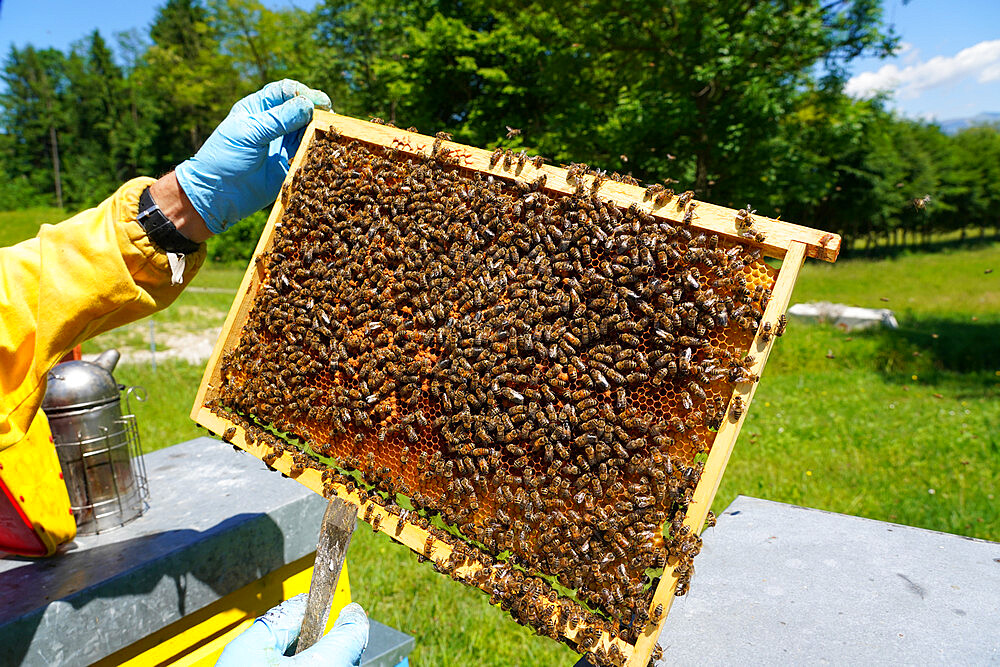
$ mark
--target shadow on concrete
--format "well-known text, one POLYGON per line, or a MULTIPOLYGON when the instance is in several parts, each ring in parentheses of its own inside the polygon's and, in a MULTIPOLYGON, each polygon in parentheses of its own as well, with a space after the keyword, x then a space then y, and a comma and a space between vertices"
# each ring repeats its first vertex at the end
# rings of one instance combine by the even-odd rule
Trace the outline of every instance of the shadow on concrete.
MULTIPOLYGON (((188 588, 192 578, 208 586, 220 597, 247 585, 284 565, 284 537, 278 525, 267 514, 240 514, 232 517, 204 531, 188 530, 170 530, 85 549, 67 551, 45 560, 24 559, 25 565, 0 573, 0 590, 4 601, 0 613, 0 664, 18 665, 22 663, 45 616, 46 610, 55 600, 79 610, 98 600, 150 595, 165 577, 172 580, 176 593, 177 617, 165 620, 172 622, 207 604, 204 600, 189 601, 188 588)), ((269 607, 282 602, 279 595, 264 601, 269 607)), ((77 638, 62 637, 68 644, 77 638)), ((123 603, 126 611, 136 605, 123 603)), ((110 628, 117 624, 109 619, 110 628)), ((164 619, 157 619, 160 628, 164 619)))

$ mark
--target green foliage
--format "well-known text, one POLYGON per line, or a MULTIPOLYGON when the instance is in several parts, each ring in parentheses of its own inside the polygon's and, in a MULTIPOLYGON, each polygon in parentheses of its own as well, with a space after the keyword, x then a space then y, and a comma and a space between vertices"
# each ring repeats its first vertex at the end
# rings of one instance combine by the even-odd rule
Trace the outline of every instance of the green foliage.
POLYGON ((144 66, 136 72, 144 94, 162 102, 158 112, 158 122, 154 130, 152 148, 157 157, 166 161, 162 168, 170 168, 193 154, 207 138, 235 101, 251 89, 238 76, 231 56, 221 51, 219 34, 200 0, 168 0, 158 13, 150 32, 153 41, 144 54, 144 66))
POLYGON ((36 236, 39 228, 43 224, 53 224, 63 220, 68 216, 63 209, 53 208, 37 207, 35 208, 21 208, 17 210, 0 211, 0 247, 7 247, 36 236))
MULTIPOLYGON (((936 126, 898 118, 885 110, 881 101, 852 101, 842 93, 846 64, 858 56, 891 54, 897 37, 884 25, 878 0, 737 4, 683 0, 617 3, 519 0, 508 4, 430 0, 322 2, 313 10, 267 7, 259 0, 165 0, 149 30, 120 35, 117 59, 98 31, 86 36, 66 52, 12 47, 4 61, 0 119, 0 209, 60 202, 72 210, 98 202, 128 177, 163 173, 196 151, 236 100, 272 80, 291 76, 327 90, 338 112, 364 117, 372 115, 429 132, 448 130, 460 141, 489 148, 499 145, 545 155, 555 162, 586 161, 597 167, 627 172, 646 182, 678 179, 677 189, 693 188, 699 197, 735 207, 752 202, 759 211, 842 234, 848 244, 925 242, 931 235, 977 228, 997 232, 1000 189, 1000 131, 977 127, 950 138, 936 126), (507 126, 523 130, 519 136, 507 137, 507 126)), ((225 261, 245 258, 253 242, 245 236, 260 223, 246 223, 228 243, 214 242, 211 255, 225 261)))
POLYGON ((250 259, 256 247, 267 220, 268 215, 267 211, 258 211, 237 223, 223 234, 211 237, 207 243, 207 253, 210 260, 215 262, 241 264, 245 266, 250 259))
POLYGON ((61 207, 61 181, 57 178, 59 137, 68 120, 68 110, 64 102, 66 86, 66 63, 64 55, 56 49, 37 50, 29 45, 20 50, 12 46, 4 65, 2 77, 7 89, 0 97, 2 108, 1 122, 5 131, 5 169, 22 193, 49 192, 57 195, 52 201, 61 207))

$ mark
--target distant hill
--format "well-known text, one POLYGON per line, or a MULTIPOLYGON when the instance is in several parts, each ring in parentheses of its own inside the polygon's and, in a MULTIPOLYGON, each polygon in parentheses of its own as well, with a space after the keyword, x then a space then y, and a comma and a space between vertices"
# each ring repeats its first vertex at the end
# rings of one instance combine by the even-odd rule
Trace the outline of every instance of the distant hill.
POLYGON ((972 126, 990 124, 1000 124, 1000 112, 983 112, 971 117, 950 119, 941 121, 937 123, 945 134, 955 134, 962 130, 972 126))

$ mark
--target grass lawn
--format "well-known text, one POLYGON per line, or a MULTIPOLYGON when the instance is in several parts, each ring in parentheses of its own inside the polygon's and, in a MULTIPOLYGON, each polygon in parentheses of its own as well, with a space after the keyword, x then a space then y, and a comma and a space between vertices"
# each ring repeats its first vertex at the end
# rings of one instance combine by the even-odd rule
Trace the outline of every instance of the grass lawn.
POLYGON ((1000 244, 929 254, 909 254, 886 260, 849 260, 833 265, 811 261, 803 268, 792 302, 828 301, 895 310, 900 329, 845 333, 828 326, 792 323, 773 352, 715 502, 717 512, 740 493, 992 540, 1000 540, 1000 516, 995 499, 1000 464, 1000 273, 985 271, 1000 267, 1000 244))
MULTIPOLYGON (((995 497, 1000 476, 1000 244, 978 245, 932 253, 903 253, 884 260, 852 259, 832 265, 810 261, 803 269, 792 302, 829 301, 895 310, 901 328, 849 334, 827 326, 792 322, 774 350, 718 494, 716 513, 741 494, 999 541, 1000 517, 995 497)), ((436 575, 428 564, 418 566, 410 551, 362 526, 352 541, 350 556, 353 594, 375 618, 417 636, 413 664, 572 664, 575 655, 565 647, 535 636, 489 605, 486 596, 436 575)), ((174 361, 159 364, 155 373, 145 364, 122 364, 116 374, 121 382, 146 386, 151 400, 135 407, 146 451, 189 439, 199 433, 187 418, 203 367, 174 361)), ((208 266, 192 284, 210 291, 187 291, 169 310, 155 316, 157 328, 199 329, 221 325, 244 270, 208 266)), ((96 352, 123 335, 122 343, 139 345, 149 324, 139 323, 137 333, 111 334, 87 347, 96 352)))
POLYGON ((40 226, 47 223, 56 223, 67 218, 70 214, 59 208, 44 208, 43 207, 12 211, 0 211, 0 247, 6 247, 20 242, 36 235, 40 226))

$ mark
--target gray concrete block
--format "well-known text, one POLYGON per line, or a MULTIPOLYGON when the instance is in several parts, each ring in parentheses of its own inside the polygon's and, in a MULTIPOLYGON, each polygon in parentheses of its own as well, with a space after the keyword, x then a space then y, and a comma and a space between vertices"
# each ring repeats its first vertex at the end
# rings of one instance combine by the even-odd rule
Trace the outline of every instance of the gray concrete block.
POLYGON ((807 321, 822 322, 830 323, 847 331, 859 330, 881 325, 893 329, 898 328, 898 323, 892 310, 886 309, 874 309, 850 306, 826 302, 803 304, 794 304, 787 311, 788 315, 807 321))
POLYGON ((1000 544, 996 543, 740 496, 719 518, 717 527, 705 530, 703 551, 695 560, 696 571, 689 595, 676 599, 659 640, 664 650, 662 665, 883 664, 997 664, 1000 660, 1000 544))

